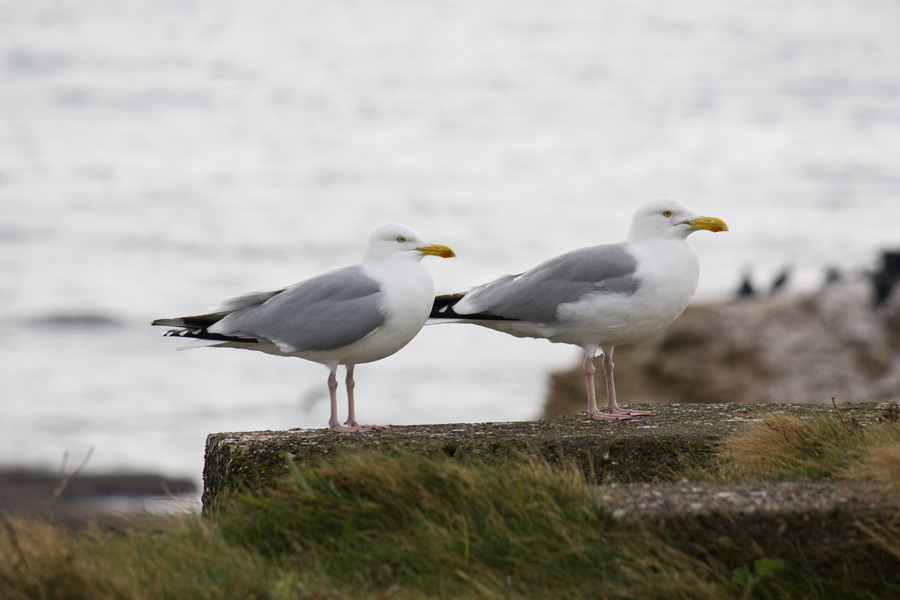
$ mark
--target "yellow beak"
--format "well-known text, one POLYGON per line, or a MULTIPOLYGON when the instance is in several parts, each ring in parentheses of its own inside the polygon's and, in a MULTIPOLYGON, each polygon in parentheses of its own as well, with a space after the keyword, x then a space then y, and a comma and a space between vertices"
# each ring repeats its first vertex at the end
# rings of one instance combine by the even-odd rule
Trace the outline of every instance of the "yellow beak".
POLYGON ((698 218, 687 222, 694 230, 708 230, 714 232, 729 231, 727 224, 722 220, 716 217, 701 216, 698 218))
POLYGON ((456 256, 453 250, 447 246, 439 244, 430 244, 416 249, 425 255, 438 256, 442 258, 450 258, 456 256))

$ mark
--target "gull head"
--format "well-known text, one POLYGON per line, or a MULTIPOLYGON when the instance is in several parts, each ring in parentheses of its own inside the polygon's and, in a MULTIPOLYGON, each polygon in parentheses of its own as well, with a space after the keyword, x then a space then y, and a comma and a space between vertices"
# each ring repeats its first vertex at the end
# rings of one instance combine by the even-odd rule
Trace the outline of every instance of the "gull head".
POLYGON ((404 260, 418 261, 427 256, 438 256, 444 258, 456 257, 454 251, 446 245, 427 243, 408 227, 394 223, 381 225, 371 233, 368 239, 363 259, 364 263, 404 260))
POLYGON ((640 207, 633 217, 628 236, 628 241, 636 241, 652 239, 684 239, 693 232, 700 230, 706 230, 714 232, 728 231, 728 225, 719 218, 700 215, 691 210, 678 201, 664 199, 652 201, 640 207))

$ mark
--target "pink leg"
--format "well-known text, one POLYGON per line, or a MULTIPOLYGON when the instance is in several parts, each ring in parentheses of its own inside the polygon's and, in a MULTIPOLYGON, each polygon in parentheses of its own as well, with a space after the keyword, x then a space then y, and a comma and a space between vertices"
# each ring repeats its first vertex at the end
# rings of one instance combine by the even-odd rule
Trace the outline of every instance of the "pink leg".
POLYGON ((374 429, 383 429, 390 426, 370 425, 361 425, 356 421, 355 412, 355 397, 354 393, 355 387, 355 381, 353 376, 355 365, 346 365, 346 376, 345 383, 348 400, 348 420, 343 424, 358 431, 370 431, 374 429))
MULTIPOLYGON (((330 372, 328 379, 328 386, 330 399, 331 415, 329 421, 329 426, 333 431, 341 433, 350 433, 365 430, 358 427, 340 425, 337 414, 337 391, 338 385, 336 377, 337 366, 330 372)), ((352 402, 351 409, 352 411, 352 402)))
POLYGON ((642 416, 653 415, 654 413, 646 411, 638 411, 626 410, 619 407, 616 401, 616 397, 613 371, 614 373, 614 364, 612 360, 611 353, 604 353, 602 358, 606 383, 608 398, 607 412, 611 415, 624 415, 629 418, 632 416, 642 416))
POLYGON ((353 427, 357 427, 358 423, 356 422, 355 411, 354 393, 355 387, 355 381, 353 377, 354 365, 346 365, 346 373, 345 384, 348 401, 348 420, 343 424, 353 427))
POLYGON ((588 400, 588 415, 590 419, 597 420, 612 420, 610 421, 631 419, 630 415, 622 413, 604 412, 600 411, 597 406, 594 379, 595 367, 593 361, 593 351, 586 351, 583 366, 586 384, 588 400))
POLYGON ((330 411, 329 426, 332 430, 339 431, 343 431, 344 429, 339 423, 337 415, 337 399, 336 395, 338 384, 336 378, 336 366, 334 370, 330 370, 327 382, 329 392, 330 404, 330 411))

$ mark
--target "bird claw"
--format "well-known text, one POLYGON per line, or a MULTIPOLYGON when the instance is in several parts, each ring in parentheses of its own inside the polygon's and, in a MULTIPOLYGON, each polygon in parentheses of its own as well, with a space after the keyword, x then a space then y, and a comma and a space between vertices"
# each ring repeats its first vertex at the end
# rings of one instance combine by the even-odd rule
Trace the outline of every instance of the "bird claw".
POLYGON ((370 427, 361 425, 343 425, 335 424, 330 426, 330 429, 338 433, 347 433, 368 432, 374 430, 370 427))
POLYGON ((634 418, 632 416, 623 412, 617 413, 610 413, 599 411, 588 413, 588 417, 593 420, 602 421, 611 421, 630 420, 634 418))
POLYGON ((656 413, 649 411, 644 411, 624 409, 619 409, 625 414, 633 416, 655 416, 656 413))
POLYGON ((388 425, 362 424, 353 423, 345 423, 346 426, 360 428, 361 430, 365 430, 370 431, 375 430, 375 431, 388 429, 392 426, 388 425))
POLYGON ((614 415, 642 416, 652 416, 657 414, 649 411, 632 410, 625 408, 621 407, 617 405, 609 406, 607 408, 607 413, 614 415))
POLYGON ((329 425, 334 432, 343 433, 368 432, 382 430, 390 428, 390 425, 383 425, 361 424, 353 422, 346 422, 342 425, 338 424, 329 425))

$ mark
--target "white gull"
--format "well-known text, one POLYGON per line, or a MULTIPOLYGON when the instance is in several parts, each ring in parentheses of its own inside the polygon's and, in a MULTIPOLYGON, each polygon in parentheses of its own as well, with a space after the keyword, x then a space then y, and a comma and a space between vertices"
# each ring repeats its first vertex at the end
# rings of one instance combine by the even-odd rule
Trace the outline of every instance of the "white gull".
POLYGON ((356 364, 377 361, 393 354, 410 342, 425 324, 434 299, 434 286, 432 276, 419 262, 424 256, 431 255, 446 258, 456 256, 449 247, 425 242, 408 227, 387 223, 370 234, 361 263, 323 274, 277 291, 249 293, 229 300, 213 313, 185 317, 154 320, 151 325, 178 327, 165 335, 194 339, 178 349, 208 346, 250 349, 277 355, 298 357, 323 364, 329 369, 330 429, 340 432, 367 431, 379 426, 360 425, 355 417, 353 372, 356 364), (337 368, 345 364, 348 418, 342 426, 337 415, 337 368))
POLYGON ((583 366, 587 389, 588 417, 597 420, 622 420, 648 412, 623 410, 616 402, 612 357, 615 346, 643 341, 662 331, 681 315, 694 295, 699 279, 699 263, 696 251, 686 238, 696 230, 727 231, 727 225, 721 219, 699 215, 677 201, 657 200, 645 204, 636 211, 625 241, 575 250, 548 260, 521 274, 505 276, 462 293, 436 297, 431 322, 448 321, 472 323, 520 337, 544 338, 552 342, 573 344, 583 349, 585 355, 583 366), (606 413, 598 410, 594 388, 594 357, 600 351, 609 396, 606 413))

